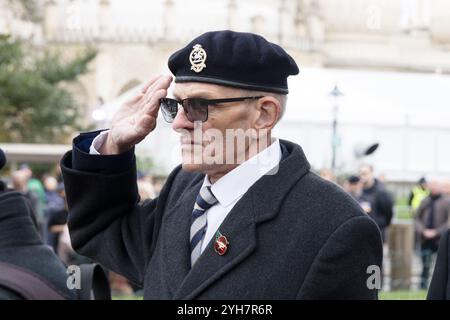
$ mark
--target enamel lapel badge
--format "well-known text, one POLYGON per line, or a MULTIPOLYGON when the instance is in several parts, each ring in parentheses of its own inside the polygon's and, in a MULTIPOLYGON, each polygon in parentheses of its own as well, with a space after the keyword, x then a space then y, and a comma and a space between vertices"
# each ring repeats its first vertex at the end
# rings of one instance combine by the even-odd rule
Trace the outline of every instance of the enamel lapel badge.
POLYGON ((217 230, 215 237, 214 248, 215 252, 221 256, 222 256, 227 252, 229 243, 226 237, 223 235, 218 231, 217 230))

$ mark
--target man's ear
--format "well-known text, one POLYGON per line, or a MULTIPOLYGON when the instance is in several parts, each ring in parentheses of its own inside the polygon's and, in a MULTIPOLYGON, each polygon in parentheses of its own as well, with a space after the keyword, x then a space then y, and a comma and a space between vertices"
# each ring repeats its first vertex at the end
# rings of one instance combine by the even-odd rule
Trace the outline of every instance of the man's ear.
POLYGON ((277 122, 280 116, 281 112, 281 105, 279 101, 274 97, 270 96, 266 96, 261 98, 257 101, 257 107, 259 116, 255 121, 255 129, 267 129, 269 130, 273 128, 277 122))

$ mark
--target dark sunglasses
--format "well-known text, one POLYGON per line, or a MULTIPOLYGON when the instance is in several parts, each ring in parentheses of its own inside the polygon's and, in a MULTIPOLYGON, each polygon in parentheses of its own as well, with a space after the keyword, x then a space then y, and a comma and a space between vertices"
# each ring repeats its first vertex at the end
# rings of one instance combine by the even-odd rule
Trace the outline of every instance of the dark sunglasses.
POLYGON ((167 122, 171 123, 175 118, 177 114, 180 105, 182 106, 186 114, 187 119, 192 122, 199 121, 204 122, 208 120, 208 107, 211 106, 220 104, 225 103, 235 102, 247 100, 256 100, 261 98, 264 96, 255 96, 251 97, 240 97, 234 98, 214 99, 192 98, 187 98, 180 101, 174 99, 168 98, 164 98, 160 99, 160 107, 164 118, 167 122))

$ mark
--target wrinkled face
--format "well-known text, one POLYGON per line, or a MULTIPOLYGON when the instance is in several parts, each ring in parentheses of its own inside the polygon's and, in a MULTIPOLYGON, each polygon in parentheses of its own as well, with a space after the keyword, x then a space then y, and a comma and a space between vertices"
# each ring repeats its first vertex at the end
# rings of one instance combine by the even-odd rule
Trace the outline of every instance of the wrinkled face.
MULTIPOLYGON (((208 106, 208 121, 192 123, 187 119, 185 111, 181 106, 172 124, 172 128, 181 134, 183 169, 189 171, 197 171, 206 172, 214 170, 222 170, 227 171, 227 168, 233 167, 242 162, 250 146, 257 140, 255 135, 268 124, 264 120, 264 115, 261 111, 261 105, 265 103, 265 98, 257 100, 248 100, 208 106)), ((189 83, 176 83, 173 93, 174 99, 181 100, 187 98, 222 99, 249 96, 249 93, 243 90, 211 84, 191 82, 189 83)))

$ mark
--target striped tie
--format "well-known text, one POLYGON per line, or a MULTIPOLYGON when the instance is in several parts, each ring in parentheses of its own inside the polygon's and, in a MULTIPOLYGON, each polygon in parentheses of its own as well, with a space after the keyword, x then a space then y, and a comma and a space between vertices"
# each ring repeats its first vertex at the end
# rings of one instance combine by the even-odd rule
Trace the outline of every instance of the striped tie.
POLYGON ((206 231, 207 227, 206 211, 218 202, 212 193, 210 186, 202 187, 196 200, 192 214, 192 222, 190 230, 191 261, 191 266, 193 266, 201 254, 201 248, 206 231))

